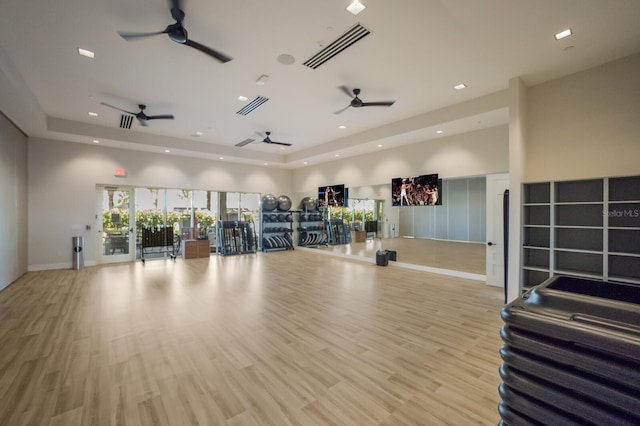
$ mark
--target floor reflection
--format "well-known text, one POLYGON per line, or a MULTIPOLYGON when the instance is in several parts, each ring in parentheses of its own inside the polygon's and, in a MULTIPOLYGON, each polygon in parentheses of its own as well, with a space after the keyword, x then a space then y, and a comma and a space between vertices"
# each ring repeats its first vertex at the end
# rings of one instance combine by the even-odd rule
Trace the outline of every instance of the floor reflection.
POLYGON ((335 254, 375 260, 377 250, 395 250, 397 254, 397 261, 406 264, 485 275, 486 249, 484 243, 476 243, 410 238, 394 238, 390 239, 372 239, 362 242, 317 248, 335 254))

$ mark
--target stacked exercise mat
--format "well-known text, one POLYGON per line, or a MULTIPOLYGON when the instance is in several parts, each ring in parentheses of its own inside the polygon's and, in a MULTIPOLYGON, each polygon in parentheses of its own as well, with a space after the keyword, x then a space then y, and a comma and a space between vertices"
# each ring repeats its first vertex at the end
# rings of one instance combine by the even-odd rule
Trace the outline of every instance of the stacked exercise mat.
POLYGON ((256 253, 255 232, 253 222, 249 221, 217 221, 219 249, 218 253, 221 255, 231 255, 249 253, 256 253))
POLYGON ((276 196, 269 194, 265 194, 261 200, 261 224, 260 231, 261 251, 287 250, 294 248, 292 233, 293 233, 293 213, 290 209, 292 204, 290 198, 285 195, 276 196))
POLYGON ((327 245, 328 241, 328 235, 326 231, 324 218, 321 212, 317 208, 317 201, 310 197, 305 197, 301 202, 301 210, 298 216, 299 220, 298 231, 298 245, 306 247, 315 247, 321 245, 327 245))
POLYGON ((501 315, 505 323, 501 333, 504 344, 500 352, 503 360, 500 373, 503 383, 498 387, 502 400, 499 405, 503 425, 640 425, 640 286, 636 285, 558 276, 546 281, 502 309, 501 315))

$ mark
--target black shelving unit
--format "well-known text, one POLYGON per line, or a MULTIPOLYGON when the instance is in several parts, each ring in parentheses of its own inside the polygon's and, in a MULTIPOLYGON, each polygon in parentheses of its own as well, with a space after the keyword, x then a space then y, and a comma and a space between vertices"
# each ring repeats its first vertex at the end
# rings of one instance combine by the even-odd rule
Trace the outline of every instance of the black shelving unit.
POLYGON ((297 229, 298 233, 298 246, 305 247, 314 247, 327 245, 329 240, 323 215, 317 211, 304 211, 298 212, 298 225, 297 229))
POLYGON ((294 250, 293 235, 293 227, 294 211, 278 211, 280 210, 266 211, 260 211, 260 249, 264 252, 284 250, 294 250))
POLYGON ((253 221, 218 221, 218 254, 224 256, 241 254, 256 253, 256 242, 255 229, 253 221))

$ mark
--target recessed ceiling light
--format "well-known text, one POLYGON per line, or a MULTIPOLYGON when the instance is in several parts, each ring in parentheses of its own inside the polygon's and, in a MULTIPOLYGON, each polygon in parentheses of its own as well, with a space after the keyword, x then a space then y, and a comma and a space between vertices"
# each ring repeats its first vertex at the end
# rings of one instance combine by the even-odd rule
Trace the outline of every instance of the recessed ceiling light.
POLYGON ((89 115, 93 117, 97 117, 98 115, 98 113, 92 112, 88 112, 89 115))
POLYGON ((199 137, 203 135, 203 132, 199 131, 198 131, 194 133, 194 136, 199 137))
POLYGON ((364 10, 366 6, 365 6, 357 0, 353 0, 353 2, 345 9, 354 15, 357 15, 364 10))
POLYGON ((94 59, 95 55, 93 51, 92 51, 80 48, 78 48, 78 53, 83 56, 94 59))
POLYGON ((459 90, 465 89, 467 87, 466 84, 462 83, 456 85, 455 84, 454 89, 459 90))
POLYGON ((443 134, 443 130, 437 130, 436 133, 439 134, 443 134))
POLYGON ((335 157, 339 157, 340 155, 339 154, 335 154, 335 157))
POLYGON ((268 163, 264 163, 264 166, 268 166, 268 163))
POLYGON ((554 35, 554 36, 556 40, 560 40, 569 36, 572 35, 572 31, 571 28, 568 28, 554 35))
POLYGON ((248 98, 244 96, 240 95, 242 96, 240 96, 237 98, 239 101, 243 101, 243 102, 248 100, 248 98))
POLYGON ((380 148, 384 146, 382 144, 378 144, 377 147, 380 148))
POLYGON ((305 165, 306 165, 309 163, 306 161, 302 163, 305 165))
POLYGON ((170 153, 170 150, 166 149, 163 151, 166 153, 170 153))
POLYGON ((219 160, 224 160, 224 157, 219 157, 219 160))
POLYGON ((346 129, 346 126, 345 125, 341 125, 340 124, 339 129, 346 129))
POLYGON ((285 149, 285 147, 281 147, 278 149, 283 150, 285 149))
POLYGON ((101 142, 100 141, 96 139, 95 140, 94 138, 93 143, 97 144, 101 142))

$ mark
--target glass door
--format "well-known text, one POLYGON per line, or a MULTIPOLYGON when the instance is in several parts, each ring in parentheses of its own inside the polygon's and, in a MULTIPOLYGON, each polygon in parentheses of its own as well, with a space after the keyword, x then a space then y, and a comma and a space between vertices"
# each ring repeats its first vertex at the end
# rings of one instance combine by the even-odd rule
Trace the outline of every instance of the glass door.
POLYGON ((99 202, 97 222, 97 228, 99 236, 98 241, 99 246, 97 259, 99 263, 125 262, 134 260, 135 250, 135 245, 133 203, 133 192, 131 188, 111 187, 98 187, 98 196, 99 202))

